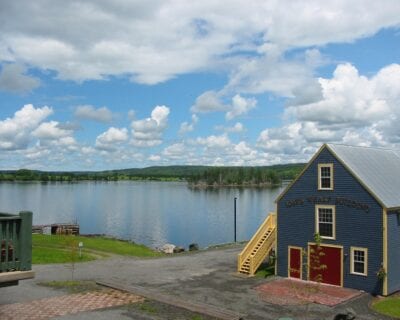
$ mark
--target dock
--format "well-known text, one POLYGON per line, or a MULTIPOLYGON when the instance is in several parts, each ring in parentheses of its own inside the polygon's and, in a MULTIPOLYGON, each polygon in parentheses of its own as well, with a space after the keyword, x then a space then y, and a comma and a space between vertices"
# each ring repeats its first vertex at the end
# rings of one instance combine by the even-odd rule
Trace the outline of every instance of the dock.
POLYGON ((36 225, 32 226, 32 233, 42 234, 63 235, 79 235, 79 224, 69 223, 57 223, 53 224, 41 225, 36 225))

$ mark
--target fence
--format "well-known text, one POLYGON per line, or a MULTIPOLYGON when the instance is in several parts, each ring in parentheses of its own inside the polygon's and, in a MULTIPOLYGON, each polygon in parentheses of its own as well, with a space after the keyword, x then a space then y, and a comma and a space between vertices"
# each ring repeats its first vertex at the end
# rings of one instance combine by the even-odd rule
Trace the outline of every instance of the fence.
POLYGON ((4 213, 0 213, 0 240, 1 244, 0 263, 0 274, 15 271, 29 271, 32 267, 32 212, 24 211, 16 215, 4 213))

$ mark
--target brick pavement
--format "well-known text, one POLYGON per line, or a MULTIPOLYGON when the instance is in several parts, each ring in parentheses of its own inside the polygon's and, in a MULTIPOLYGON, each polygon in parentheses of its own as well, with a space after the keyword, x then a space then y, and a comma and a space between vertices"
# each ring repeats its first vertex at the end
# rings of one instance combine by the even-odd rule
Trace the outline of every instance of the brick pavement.
POLYGON ((142 297, 128 293, 110 289, 103 290, 84 293, 72 294, 37 300, 21 303, 17 303, 4 305, 0 305, 0 320, 39 320, 50 319, 54 317, 70 314, 75 314, 80 312, 119 306, 143 301, 142 297))
POLYGON ((306 303, 316 303, 332 307, 351 299, 361 295, 363 292, 358 290, 324 284, 319 284, 301 280, 284 278, 268 282, 264 284, 260 285, 255 288, 260 294, 261 299, 274 304, 287 305, 300 305, 306 303))

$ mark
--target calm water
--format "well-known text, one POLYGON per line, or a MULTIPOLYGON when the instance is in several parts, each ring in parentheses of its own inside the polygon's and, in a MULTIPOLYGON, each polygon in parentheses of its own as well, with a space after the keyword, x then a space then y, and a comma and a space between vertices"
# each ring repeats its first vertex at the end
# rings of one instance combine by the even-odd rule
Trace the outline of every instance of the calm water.
POLYGON ((23 210, 33 211, 33 224, 46 224, 78 221, 82 234, 106 234, 155 247, 170 243, 187 247, 191 243, 197 243, 202 247, 213 244, 232 242, 234 230, 233 223, 234 197, 237 197, 237 237, 238 241, 249 239, 270 211, 275 210, 274 200, 283 188, 268 189, 242 188, 190 189, 185 183, 165 182, 127 182, 91 182, 69 183, 0 183, 0 212, 17 212, 23 210))

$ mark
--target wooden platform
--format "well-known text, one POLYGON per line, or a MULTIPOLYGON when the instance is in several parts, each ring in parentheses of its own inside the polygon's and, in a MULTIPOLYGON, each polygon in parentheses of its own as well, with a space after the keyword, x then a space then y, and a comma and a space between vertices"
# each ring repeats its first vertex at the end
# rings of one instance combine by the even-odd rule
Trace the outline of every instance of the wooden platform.
POLYGON ((43 234, 45 233, 46 229, 50 231, 46 233, 53 234, 74 235, 79 235, 79 231, 80 229, 78 224, 62 223, 55 223, 57 224, 38 225, 32 226, 32 233, 36 233, 43 234))
POLYGON ((23 280, 30 279, 34 278, 35 274, 33 271, 14 271, 10 272, 0 272, 0 287, 8 286, 13 285, 17 285, 19 280, 23 280))

